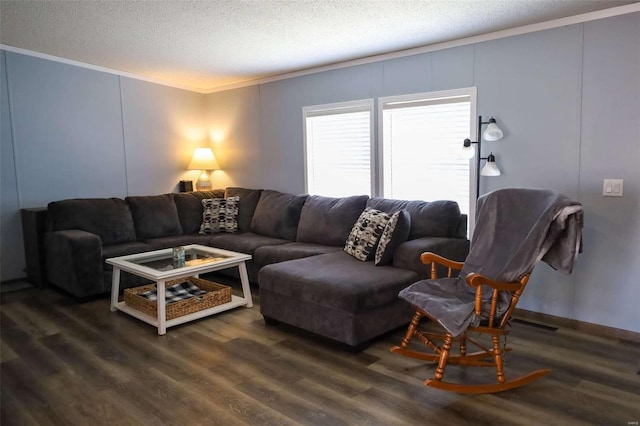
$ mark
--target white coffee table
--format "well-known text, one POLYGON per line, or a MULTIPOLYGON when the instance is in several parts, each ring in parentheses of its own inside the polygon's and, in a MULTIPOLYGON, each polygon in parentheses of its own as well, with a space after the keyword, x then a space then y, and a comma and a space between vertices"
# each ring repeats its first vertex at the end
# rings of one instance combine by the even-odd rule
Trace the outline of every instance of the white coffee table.
POLYGON ((173 261, 171 248, 105 259, 107 263, 113 266, 111 301, 111 311, 119 310, 156 327, 159 335, 164 335, 167 328, 238 307, 243 306, 249 308, 253 306, 252 299, 245 262, 251 259, 250 255, 195 244, 185 246, 185 266, 177 266, 173 261), (155 281, 157 286, 158 295, 164 295, 166 281, 189 277, 238 266, 242 285, 243 297, 233 295, 230 302, 172 319, 166 320, 165 297, 157 297, 157 319, 119 301, 120 281, 120 273, 123 271, 155 281))

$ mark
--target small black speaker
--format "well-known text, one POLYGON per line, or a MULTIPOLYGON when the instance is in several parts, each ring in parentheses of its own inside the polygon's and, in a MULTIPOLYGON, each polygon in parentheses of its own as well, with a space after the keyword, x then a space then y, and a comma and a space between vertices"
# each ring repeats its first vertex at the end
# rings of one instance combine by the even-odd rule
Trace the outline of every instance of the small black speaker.
POLYGON ((193 191, 193 182, 191 181, 179 181, 179 191, 182 192, 189 192, 193 191))

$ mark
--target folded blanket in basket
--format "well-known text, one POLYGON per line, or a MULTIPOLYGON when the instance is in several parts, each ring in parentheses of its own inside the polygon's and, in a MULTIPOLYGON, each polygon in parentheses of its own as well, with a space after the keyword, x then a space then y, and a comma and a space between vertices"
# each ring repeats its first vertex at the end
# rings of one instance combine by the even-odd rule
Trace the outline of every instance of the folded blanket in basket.
MULTIPOLYGON (((165 299, 166 303, 170 303, 206 294, 208 292, 201 289, 192 283, 187 281, 176 284, 165 289, 165 299)), ((157 301, 157 290, 155 287, 154 289, 141 293, 138 295, 152 301, 157 301)))

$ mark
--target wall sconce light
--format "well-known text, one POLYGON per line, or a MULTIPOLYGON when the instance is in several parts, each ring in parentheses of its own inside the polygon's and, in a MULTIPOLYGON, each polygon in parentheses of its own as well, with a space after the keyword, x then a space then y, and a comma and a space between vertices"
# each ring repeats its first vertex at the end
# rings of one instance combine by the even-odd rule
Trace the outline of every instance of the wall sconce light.
POLYGON ((212 190, 212 184, 209 178, 209 171, 215 170, 219 170, 220 168, 211 148, 197 148, 194 153, 191 161, 188 166, 188 170, 201 170, 201 173, 196 183, 196 189, 200 191, 208 190, 212 190))
POLYGON ((499 176, 501 173, 495 162, 495 157, 492 153, 487 157, 481 157, 481 142, 483 138, 487 141, 495 141, 500 140, 503 136, 503 131, 496 125, 496 120, 492 117, 487 121, 482 121, 482 116, 479 116, 477 129, 478 141, 472 141, 469 139, 464 139, 461 155, 467 159, 471 159, 476 155, 472 144, 477 144, 478 148, 476 172, 476 200, 479 196, 479 189, 480 175, 485 176, 499 176), (482 159, 487 161, 484 168, 480 169, 480 163, 482 159), (482 128, 486 123, 487 127, 483 133, 481 132, 482 128))

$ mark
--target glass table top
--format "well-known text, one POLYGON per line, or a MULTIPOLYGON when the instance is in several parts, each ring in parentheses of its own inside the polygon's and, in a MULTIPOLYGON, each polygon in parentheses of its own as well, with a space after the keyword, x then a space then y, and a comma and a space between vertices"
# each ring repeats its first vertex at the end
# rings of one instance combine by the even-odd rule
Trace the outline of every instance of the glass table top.
POLYGON ((130 259, 128 261, 135 264, 163 272, 191 266, 198 266, 208 264, 213 264, 230 258, 230 256, 194 248, 186 248, 183 257, 175 257, 171 249, 166 253, 156 255, 130 259))

